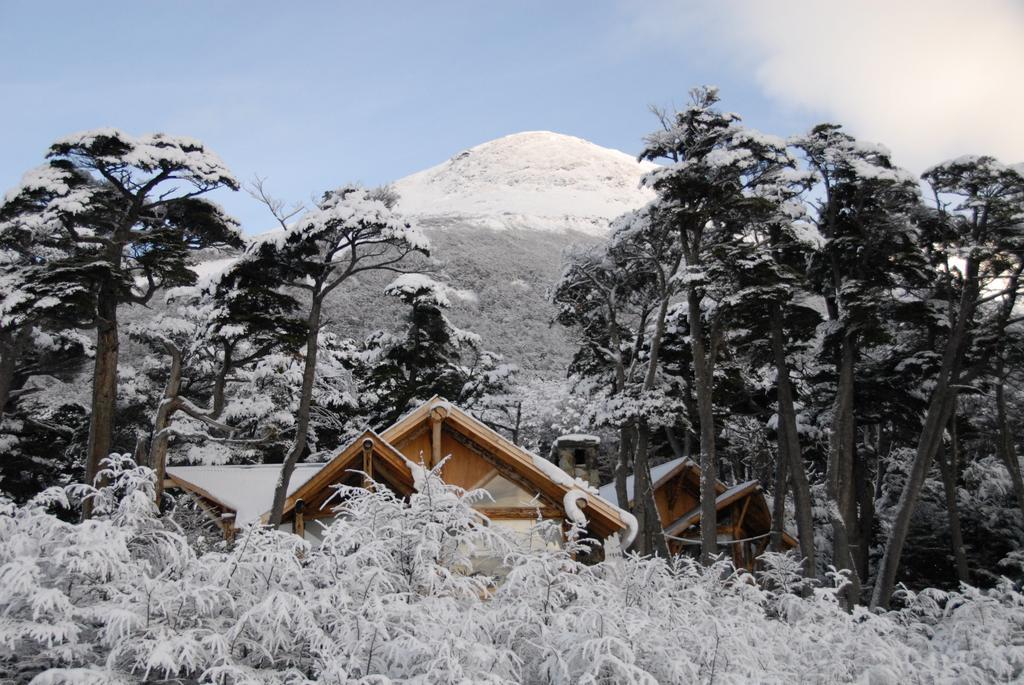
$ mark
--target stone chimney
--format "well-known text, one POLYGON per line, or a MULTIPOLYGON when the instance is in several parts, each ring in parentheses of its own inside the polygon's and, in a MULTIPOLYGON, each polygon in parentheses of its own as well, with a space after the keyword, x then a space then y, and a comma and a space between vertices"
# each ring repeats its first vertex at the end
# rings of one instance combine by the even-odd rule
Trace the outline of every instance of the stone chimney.
POLYGON ((583 434, 570 434, 561 436, 556 439, 552 447, 551 460, 570 475, 581 479, 596 487, 599 485, 598 459, 598 452, 601 440, 598 436, 583 434))

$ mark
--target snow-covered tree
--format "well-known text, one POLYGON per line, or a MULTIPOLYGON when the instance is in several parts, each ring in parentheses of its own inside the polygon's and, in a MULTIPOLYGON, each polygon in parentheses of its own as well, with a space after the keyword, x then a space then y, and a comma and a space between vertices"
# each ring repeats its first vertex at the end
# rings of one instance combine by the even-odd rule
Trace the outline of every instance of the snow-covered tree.
POLYGON ((361 419, 374 428, 390 425, 408 410, 438 394, 465 408, 472 409, 485 400, 503 393, 514 367, 502 363, 500 356, 485 349, 479 335, 454 326, 445 313, 457 291, 423 274, 402 274, 386 287, 385 294, 396 298, 409 307, 406 330, 395 333, 379 330, 360 344, 353 346, 347 360, 356 386, 356 399, 361 419))
POLYGON ((70 293, 84 311, 79 312, 96 331, 95 358, 86 469, 87 479, 91 481, 98 471, 100 462, 111 452, 115 418, 119 340, 118 310, 122 304, 147 304, 159 288, 195 283, 196 275, 187 267, 186 256, 192 250, 218 244, 241 244, 235 222, 217 206, 199 197, 219 187, 237 188, 237 183, 219 158, 194 139, 157 134, 132 136, 115 129, 97 129, 61 138, 48 149, 49 164, 27 172, 18 187, 8 193, 0 210, 0 229, 6 249, 13 245, 32 262, 45 265, 42 274, 33 277, 33 295, 44 304, 70 293))
MULTIPOLYGON (((887 305, 894 291, 907 291, 927 281, 927 265, 913 225, 914 212, 920 207, 920 195, 915 178, 893 165, 887 149, 858 141, 835 125, 821 124, 795 142, 818 177, 818 201, 813 203, 811 215, 825 241, 812 264, 812 276, 825 301, 832 328, 825 343, 836 370, 835 392, 832 412, 827 479, 833 531, 833 564, 838 568, 857 569, 856 555, 862 541, 858 519, 855 478, 855 371, 863 348, 886 338, 887 305)), ((853 576, 849 601, 859 601, 859 576, 853 576)))
MULTIPOLYGON (((152 423, 147 462, 157 475, 156 498, 159 506, 163 507, 163 482, 170 442, 174 437, 199 447, 207 446, 227 452, 234 445, 258 445, 263 437, 271 434, 272 422, 268 422, 263 436, 235 438, 235 429, 220 420, 229 401, 228 384, 242 385, 239 371, 243 374, 281 344, 275 336, 267 336, 263 330, 249 335, 249 327, 231 321, 230 308, 213 296, 214 284, 177 288, 168 292, 166 311, 132 326, 129 331, 132 338, 149 348, 156 356, 150 359, 148 371, 163 385, 152 423)), ((229 455, 214 460, 220 462, 233 460, 229 455)), ((233 292, 240 297, 245 293, 233 292)))
POLYGON ((306 453, 315 380, 324 300, 350 279, 369 271, 405 271, 404 264, 411 254, 427 254, 430 244, 423 234, 393 211, 394 197, 389 192, 346 186, 325 194, 320 203, 290 224, 280 215, 281 230, 260 236, 252 242, 245 254, 222 279, 221 286, 228 299, 235 299, 231 292, 240 289, 256 294, 264 303, 274 301, 275 306, 257 313, 266 324, 276 326, 284 319, 298 320, 304 325, 304 357, 293 443, 284 460, 271 514, 271 521, 279 521, 291 475, 298 460, 306 453), (298 292, 302 299, 293 296, 286 291, 298 292))
MULTIPOLYGON (((936 350, 938 362, 927 395, 927 405, 908 478, 897 507, 871 600, 873 606, 889 606, 911 518, 928 472, 939 449, 962 387, 970 384, 988 369, 993 353, 998 366, 1003 348, 1000 341, 1013 321, 1024 262, 1021 257, 1024 235, 1024 179, 1020 172, 989 157, 968 156, 948 161, 927 170, 923 177, 933 190, 934 212, 924 225, 928 241, 936 247, 937 293, 948 307, 945 329, 936 350)), ((1015 480, 1021 478, 1017 464, 1015 480)))
POLYGON ((663 295, 650 338, 648 366, 643 388, 648 393, 656 382, 659 348, 663 339, 670 296, 676 292, 684 293, 690 341, 697 415, 700 427, 701 474, 702 558, 708 562, 717 549, 715 490, 718 464, 714 410, 714 369, 725 332, 724 315, 735 285, 717 275, 723 252, 740 240, 744 227, 751 222, 751 211, 768 201, 778 201, 765 188, 778 188, 780 175, 788 179, 794 165, 783 141, 739 125, 739 116, 717 110, 718 89, 706 87, 691 91, 691 105, 672 116, 661 115, 662 128, 648 136, 641 159, 666 161, 665 165, 649 173, 644 181, 659 194, 649 210, 644 253, 660 258, 651 264, 663 295), (671 240, 669 250, 657 248, 663 234, 671 240))
MULTIPOLYGON (((577 384, 592 389, 591 403, 607 405, 603 408, 595 406, 594 413, 607 417, 619 431, 618 450, 614 474, 618 502, 628 502, 626 479, 633 470, 631 449, 635 428, 629 405, 638 404, 627 400, 641 370, 640 357, 647 322, 656 304, 650 296, 650 273, 628 257, 628 251, 617 248, 620 242, 614 238, 608 246, 576 248, 567 252, 564 258, 563 271, 552 295, 557 308, 557 320, 574 331, 579 346, 568 371, 577 384)), ((621 231, 634 217, 622 218, 613 230, 621 231)))

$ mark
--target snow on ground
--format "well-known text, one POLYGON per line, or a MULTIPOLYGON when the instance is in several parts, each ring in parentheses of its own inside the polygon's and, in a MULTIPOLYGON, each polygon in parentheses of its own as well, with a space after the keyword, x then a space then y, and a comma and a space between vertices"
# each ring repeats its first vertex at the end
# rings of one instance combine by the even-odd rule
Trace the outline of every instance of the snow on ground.
POLYGON ((514 134, 484 143, 456 155, 446 162, 397 181, 394 186, 400 195, 398 210, 427 224, 441 224, 458 219, 492 229, 525 228, 555 231, 576 230, 594 235, 605 235, 612 219, 653 199, 653 192, 639 187, 640 178, 657 165, 641 163, 626 153, 602 147, 579 138, 545 131, 534 131, 514 134))
MULTIPOLYGON (((115 464, 112 482, 99 491, 96 518, 74 525, 54 515, 52 504, 67 505, 77 489, 52 488, 25 506, 0 502, 0 681, 44 684, 168 682, 352 682, 623 683, 886 683, 1021 682, 1024 664, 1020 639, 1024 594, 1005 577, 985 591, 965 585, 957 592, 901 592, 899 612, 844 611, 833 576, 812 589, 799 577, 799 559, 770 553, 757 576, 735 571, 724 561, 705 569, 692 560, 624 555, 612 539, 606 560, 588 565, 576 556, 576 546, 522 545, 514 532, 480 523, 471 495, 438 482, 405 501, 386 492, 352 491, 346 501, 347 515, 333 518, 317 548, 290 533, 255 526, 242 530, 232 548, 194 549, 172 519, 154 516, 152 472, 115 464), (497 559, 492 571, 480 571, 486 561, 497 559)), ((562 535, 558 522, 546 522, 529 535, 562 535)))

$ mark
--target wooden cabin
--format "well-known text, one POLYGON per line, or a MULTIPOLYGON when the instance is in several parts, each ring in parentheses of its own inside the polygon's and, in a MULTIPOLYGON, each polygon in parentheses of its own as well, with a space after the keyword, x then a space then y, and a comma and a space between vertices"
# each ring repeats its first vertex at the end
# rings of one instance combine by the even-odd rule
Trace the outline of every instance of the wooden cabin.
MULTIPOLYGON (((616 534, 625 548, 636 535, 636 519, 604 499, 586 481, 569 475, 556 465, 517 446, 469 414, 436 396, 379 433, 368 429, 323 464, 298 464, 289 488, 282 524, 316 543, 320 527, 312 522, 326 522, 334 517, 333 504, 327 504, 336 484, 365 485, 364 473, 377 483, 407 497, 416 489, 416 474, 422 466, 430 470, 444 459, 439 475, 445 482, 467 490, 484 489, 493 499, 473 506, 488 521, 518 530, 528 530, 539 517, 566 522, 576 521, 587 529, 589 535, 600 540, 616 534)), ((280 465, 208 466, 168 467, 167 485, 190 493, 230 538, 238 528, 257 520, 267 521, 280 465)))
MULTIPOLYGON (((679 458, 651 468, 654 498, 670 552, 674 554, 698 554, 700 549, 701 521, 700 498, 700 467, 688 458, 679 458)), ((756 559, 768 547, 771 528, 771 513, 762 489, 756 480, 729 487, 717 480, 716 485, 717 536, 719 544, 728 547, 736 567, 752 570, 756 559)), ((600 496, 611 502, 618 503, 614 482, 600 487, 600 496)), ((792 535, 783 532, 783 544, 788 549, 797 547, 797 541, 792 535)), ((627 477, 627 491, 632 506, 634 499, 634 476, 627 477)))

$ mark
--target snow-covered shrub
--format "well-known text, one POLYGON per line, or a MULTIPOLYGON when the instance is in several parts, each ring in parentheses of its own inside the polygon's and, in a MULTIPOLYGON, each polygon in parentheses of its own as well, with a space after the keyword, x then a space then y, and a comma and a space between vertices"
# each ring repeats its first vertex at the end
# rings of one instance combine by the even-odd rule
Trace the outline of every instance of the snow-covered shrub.
POLYGON ((125 683, 145 680, 210 683, 418 682, 565 683, 1012 681, 1024 675, 1024 597, 1009 581, 987 591, 905 593, 898 613, 845 612, 838 600, 835 584, 804 588, 790 557, 769 556, 766 570, 756 578, 723 562, 707 569, 686 558, 670 560, 623 555, 613 540, 605 544, 605 561, 590 566, 579 561, 590 542, 573 536, 564 544, 549 544, 560 528, 549 523, 534 529, 530 545, 481 519, 471 507, 480 495, 443 485, 433 474, 420 474, 417 492, 407 501, 386 490, 338 489, 338 516, 322 532, 323 543, 315 548, 296 536, 255 525, 241 532, 234 546, 198 553, 170 520, 155 516, 152 473, 121 456, 107 461, 104 487, 51 488, 23 506, 0 502, 0 679, 38 683, 125 683), (95 497, 97 517, 80 525, 62 521, 54 512, 82 496, 95 497), (501 559, 501 580, 479 573, 482 558, 501 559))

